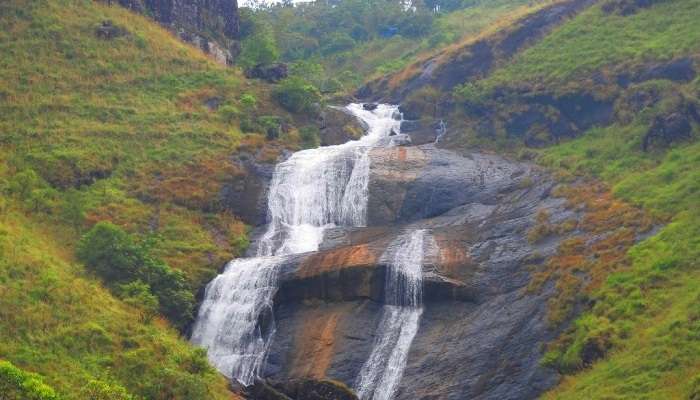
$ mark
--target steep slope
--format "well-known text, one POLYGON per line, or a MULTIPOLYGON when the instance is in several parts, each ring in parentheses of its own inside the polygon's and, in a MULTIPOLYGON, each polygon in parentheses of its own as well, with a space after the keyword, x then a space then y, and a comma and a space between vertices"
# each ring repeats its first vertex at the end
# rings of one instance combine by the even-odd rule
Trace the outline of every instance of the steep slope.
MULTIPOLYGON (((452 149, 489 148, 536 160, 558 172, 564 181, 596 178, 608 184, 616 198, 641 206, 655 216, 659 231, 633 247, 624 258, 610 258, 585 241, 578 251, 575 242, 560 248, 558 256, 543 265, 541 280, 558 285, 559 301, 549 306, 556 311, 569 302, 579 314, 569 329, 550 345, 544 363, 570 375, 545 398, 619 398, 694 398, 698 393, 697 257, 699 246, 700 161, 698 104, 700 85, 698 74, 700 2, 692 0, 651 1, 601 1, 559 26, 509 60, 484 58, 470 46, 445 60, 445 68, 424 73, 424 80, 403 80, 396 77, 417 76, 408 70, 371 84, 365 94, 382 97, 382 82, 395 82, 391 92, 418 121, 410 122, 416 138, 426 134, 435 136, 434 121, 444 120, 448 132, 441 145, 452 149), (449 68, 459 60, 470 60, 479 73, 469 68, 449 68), (603 260, 607 268, 595 267, 603 260)), ((588 209, 595 207, 600 191, 578 198, 588 209)), ((602 232, 610 228, 608 218, 588 220, 602 232)), ((507 37, 508 28, 494 37, 507 37)))
MULTIPOLYGON (((187 288, 193 295, 222 265, 247 246, 246 226, 235 214, 240 208, 225 195, 234 193, 249 176, 231 155, 245 153, 249 162, 274 159, 285 146, 295 148, 298 141, 292 118, 269 100, 269 88, 246 81, 238 70, 222 67, 154 22, 118 6, 90 1, 13 0, 0 3, 0 168, 1 280, 0 357, 27 371, 36 372, 64 398, 90 398, 83 390, 90 381, 142 398, 230 398, 225 381, 208 366, 202 353, 193 350, 163 318, 153 316, 142 301, 152 297, 132 298, 119 291, 118 282, 103 282, 114 290, 107 291, 97 277, 76 261, 73 254, 79 237, 98 221, 110 221, 125 230, 132 239, 151 248, 151 256, 184 273, 187 288), (271 130, 259 122, 271 121, 279 140, 267 140, 271 130), (242 133, 238 122, 247 117, 249 133, 242 133)), ((177 322, 184 328, 190 315, 177 322)))

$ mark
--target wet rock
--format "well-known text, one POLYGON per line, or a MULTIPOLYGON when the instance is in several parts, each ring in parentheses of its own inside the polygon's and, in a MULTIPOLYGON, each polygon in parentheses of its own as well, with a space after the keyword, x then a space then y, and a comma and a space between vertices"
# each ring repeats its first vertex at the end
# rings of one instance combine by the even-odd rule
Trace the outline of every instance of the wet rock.
POLYGON ((279 391, 266 382, 258 379, 252 386, 248 391, 250 396, 251 397, 256 400, 294 400, 289 397, 283 393, 279 391))
POLYGON ((403 116, 404 120, 419 120, 421 117, 421 109, 414 104, 401 104, 399 107, 399 111, 403 116))
POLYGON ((321 146, 324 146, 341 144, 351 140, 359 139, 364 134, 364 129, 358 119, 341 108, 337 107, 325 107, 320 114, 319 126, 321 146))
POLYGON ((344 384, 340 382, 331 380, 299 379, 293 379, 273 384, 283 392, 295 400, 358 400, 358 397, 344 384))
MULTIPOLYGON (((424 310, 419 329, 409 352, 406 369, 396 399, 533 399, 557 382, 558 374, 540 366, 543 344, 555 337, 547 322, 547 300, 554 290, 548 286, 536 293, 524 291, 530 282, 531 260, 542 260, 556 251, 560 237, 535 245, 528 243, 527 232, 534 226, 538 211, 545 208, 554 222, 576 217, 575 212, 567 210, 563 200, 549 197, 553 182, 533 166, 479 153, 464 156, 429 146, 374 149, 371 153, 372 164, 369 192, 370 228, 335 228, 327 231, 320 252, 292 256, 281 268, 280 285, 275 302, 276 333, 263 374, 282 389, 285 383, 301 378, 338 380, 352 386, 372 349, 383 310, 383 288, 386 270, 383 254, 390 242, 407 229, 429 229, 431 241, 423 263, 424 291, 424 310), (532 184, 522 185, 525 178, 532 184)), ((295 399, 290 389, 283 389, 284 393, 295 399)))
POLYGON ((377 109, 378 105, 377 103, 364 103, 362 106, 364 110, 371 111, 377 109))
POLYGON ((272 64, 259 64, 252 68, 246 70, 245 73, 246 77, 250 79, 261 79, 271 83, 276 83, 288 77, 288 66, 284 63, 274 63, 272 64))
POLYGON ((370 225, 377 226, 385 225, 396 220, 398 211, 402 205, 408 188, 407 184, 415 180, 428 160, 424 151, 417 147, 395 147, 393 148, 377 148, 370 152, 371 165, 370 170, 368 209, 367 219, 370 225))
POLYGON ((229 210, 240 218, 244 223, 254 226, 258 226, 266 223, 266 206, 267 202, 266 197, 274 169, 274 165, 257 163, 254 159, 244 154, 235 158, 231 162, 244 172, 234 178, 223 186, 219 196, 225 209, 229 210))
MULTIPOLYGON (((409 121, 417 123, 415 125, 411 124, 407 133, 411 137, 411 142, 415 145, 421 145, 435 143, 439 135, 442 128, 439 121, 433 120, 429 121, 409 121)), ((402 123, 402 129, 405 127, 402 123)))

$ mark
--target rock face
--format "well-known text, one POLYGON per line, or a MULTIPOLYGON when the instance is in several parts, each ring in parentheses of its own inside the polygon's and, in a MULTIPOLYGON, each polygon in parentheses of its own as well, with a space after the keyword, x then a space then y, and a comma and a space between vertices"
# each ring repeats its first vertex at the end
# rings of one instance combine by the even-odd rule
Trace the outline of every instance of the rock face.
POLYGON ((268 383, 291 398, 303 398, 304 389, 292 396, 285 383, 305 379, 315 381, 330 379, 352 386, 372 350, 383 308, 386 265, 381 254, 397 236, 409 229, 427 229, 433 241, 423 263, 424 309, 419 328, 409 352, 407 365, 396 396, 400 399, 533 399, 558 380, 556 372, 539 366, 543 345, 555 336, 546 323, 547 300, 553 290, 550 286, 534 293, 527 290, 533 265, 555 252, 560 239, 555 237, 534 246, 526 238, 528 231, 535 225, 538 212, 545 209, 554 223, 578 216, 565 208, 564 201, 550 196, 553 182, 537 168, 491 155, 475 153, 464 156, 429 145, 376 148, 371 151, 368 216, 369 226, 365 228, 337 228, 326 231, 321 249, 317 252, 290 257, 281 268, 279 288, 274 301, 276 331, 263 374, 268 383))
POLYGON ((280 81, 288 76, 288 68, 287 64, 281 63, 274 63, 267 65, 258 65, 246 71, 246 77, 250 78, 261 79, 271 83, 275 83, 280 81))
POLYGON ((325 107, 321 113, 319 122, 320 140, 322 146, 336 145, 344 143, 350 140, 355 140, 363 136, 364 130, 357 118, 347 113, 344 109, 333 107, 325 107))
POLYGON ((269 185, 274 169, 274 165, 270 164, 262 164, 255 161, 253 157, 243 154, 230 161, 244 173, 232 178, 232 181, 224 185, 219 195, 225 208, 239 217, 246 223, 253 226, 258 226, 263 225, 266 221, 266 197, 269 185))
POLYGON ((211 55, 219 62, 223 64, 231 64, 239 52, 239 45, 237 41, 239 30, 239 17, 237 0, 117 0, 122 6, 147 15, 172 30, 182 39, 195 45, 211 55))

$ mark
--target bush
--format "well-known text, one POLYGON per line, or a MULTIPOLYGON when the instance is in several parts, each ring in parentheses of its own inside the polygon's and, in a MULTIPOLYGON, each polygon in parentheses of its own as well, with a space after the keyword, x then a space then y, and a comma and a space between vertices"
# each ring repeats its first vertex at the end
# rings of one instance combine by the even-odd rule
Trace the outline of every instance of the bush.
POLYGON ((239 64, 246 68, 254 67, 256 65, 273 63, 279 59, 279 52, 273 35, 268 30, 264 29, 242 41, 242 48, 239 60, 239 64))
POLYGON ((255 109, 257 104, 257 100, 255 96, 251 94, 247 93, 246 93, 241 96, 240 101, 241 105, 248 111, 255 109))
POLYGON ((42 379, 38 375, 26 372, 18 368, 9 362, 0 360, 0 399, 5 400, 57 400, 60 398, 51 387, 43 383, 42 379))
POLYGON ((282 130, 280 117, 274 116, 262 116, 257 119, 257 124, 266 135, 268 140, 277 139, 280 135, 282 130))
POLYGON ((299 134, 301 142, 303 148, 313 148, 318 147, 320 143, 319 130, 316 126, 311 125, 302 128, 299 130, 299 134))
POLYGON ((236 120, 240 112, 235 106, 231 105, 227 105, 222 107, 219 109, 219 114, 223 120, 224 121, 228 123, 232 123, 235 119, 236 120))
POLYGON ((157 297, 152 294, 150 286, 139 280, 125 284, 119 285, 117 288, 117 295, 125 302, 141 310, 141 319, 145 322, 149 322, 157 315, 159 308, 159 302, 157 297))
POLYGON ((84 398, 92 400, 134 400, 134 397, 127 392, 124 388, 118 385, 107 384, 107 383, 95 380, 92 380, 82 389, 81 394, 84 398))
POLYGON ((152 295, 156 297, 160 312, 172 321, 177 327, 184 328, 193 319, 194 297, 188 287, 183 273, 169 267, 166 263, 152 255, 149 243, 138 243, 127 233, 117 226, 104 221, 97 224, 81 238, 77 250, 77 257, 93 270, 119 293, 127 297, 132 304, 137 305, 146 310, 154 306, 154 299, 144 294, 144 285, 150 288, 152 295), (141 304, 133 303, 139 300, 145 302, 141 304))
POLYGON ((314 107, 321 99, 321 95, 316 87, 297 77, 291 77, 281 82, 277 88, 273 91, 273 95, 278 102, 287 110, 293 112, 309 112, 313 111, 314 107))

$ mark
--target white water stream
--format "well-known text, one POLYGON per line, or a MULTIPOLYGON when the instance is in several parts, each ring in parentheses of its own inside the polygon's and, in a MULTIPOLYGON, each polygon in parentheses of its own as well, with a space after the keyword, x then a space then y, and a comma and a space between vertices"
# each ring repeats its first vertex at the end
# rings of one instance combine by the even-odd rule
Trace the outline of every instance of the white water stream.
POLYGON ((414 230, 397 238, 389 247, 384 256, 388 259, 385 286, 385 304, 377 332, 379 333, 369 358, 364 364, 354 386, 360 400, 390 400, 394 396, 402 377, 411 344, 417 332, 422 311, 422 268, 426 244, 426 230, 414 230))
POLYGON ((287 160, 277 165, 272 179, 268 201, 268 213, 269 225, 259 244, 256 257, 232 260, 222 273, 209 283, 193 329, 192 342, 207 349, 210 361, 225 375, 247 385, 252 384, 262 367, 275 330, 272 300, 277 290, 278 268, 288 255, 318 250, 325 229, 335 226, 365 226, 369 169, 369 151, 372 147, 389 144, 392 131, 399 131, 400 123, 397 106, 380 105, 373 111, 364 110, 361 104, 351 104, 346 108, 367 126, 367 132, 361 139, 336 146, 330 146, 296 152, 287 160))

